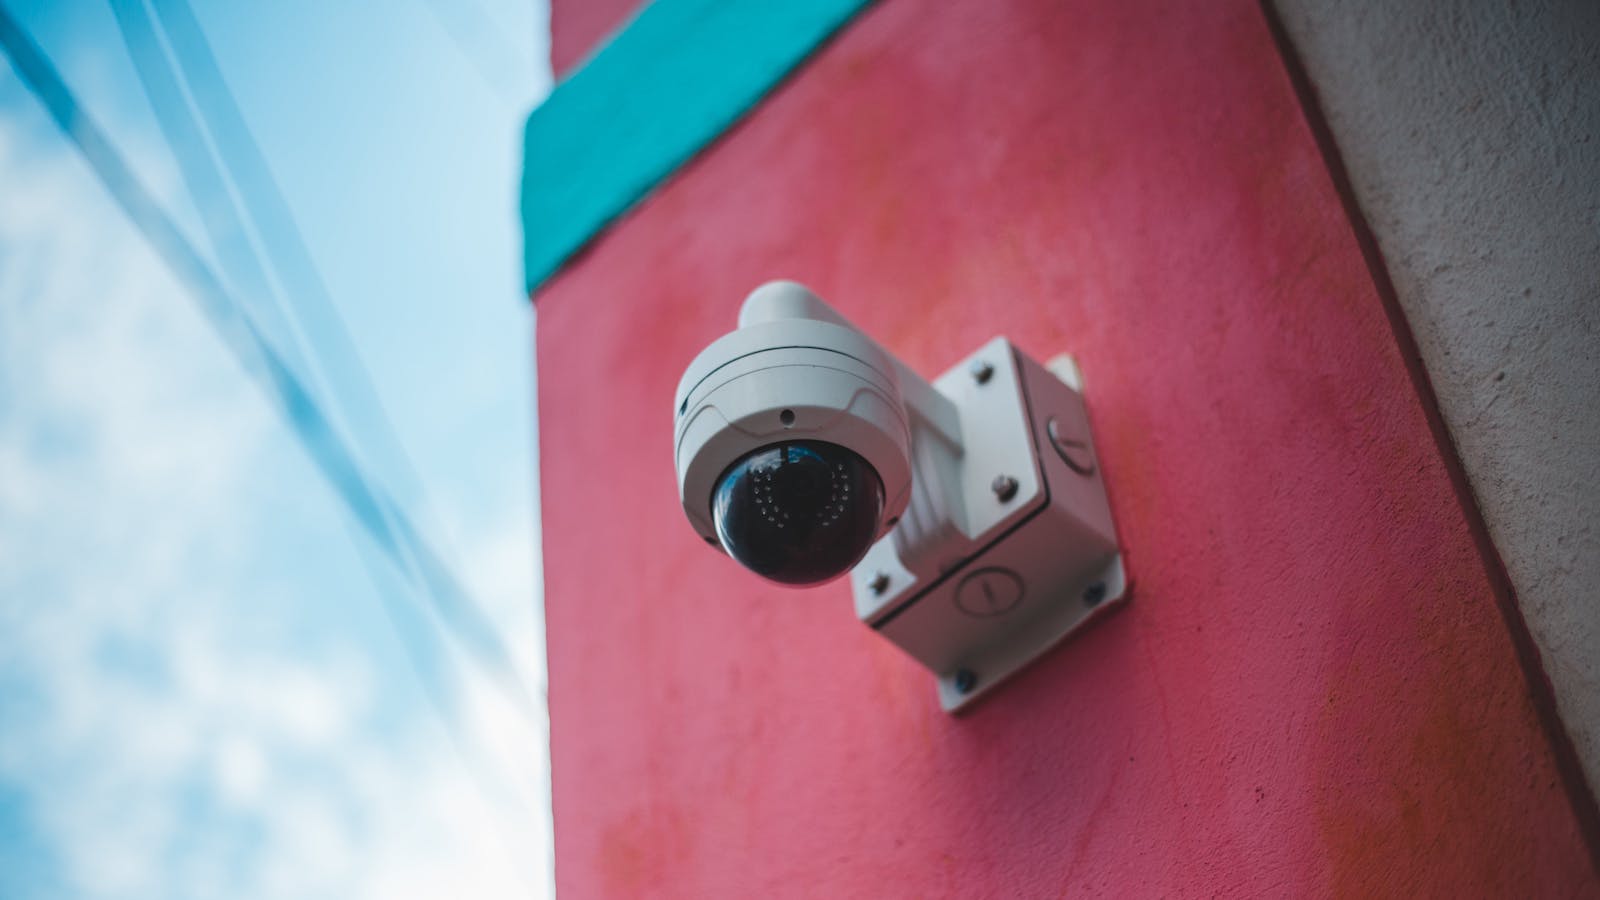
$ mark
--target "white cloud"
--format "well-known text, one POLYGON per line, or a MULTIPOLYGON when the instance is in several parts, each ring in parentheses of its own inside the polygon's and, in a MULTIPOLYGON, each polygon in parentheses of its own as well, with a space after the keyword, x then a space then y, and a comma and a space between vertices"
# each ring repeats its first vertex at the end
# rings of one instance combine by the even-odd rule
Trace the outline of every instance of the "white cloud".
MULTIPOLYGON (((382 620, 336 507, 262 397, 219 345, 194 308, 63 142, 47 135, 36 118, 0 107, 0 544, 0 786, 25 798, 22 824, 49 853, 0 875, 0 893, 25 899, 54 881, 85 897, 526 897, 548 886, 544 724, 529 721, 479 675, 460 671, 449 722, 429 707, 382 620)), ((543 684, 530 526, 510 515, 464 542, 474 589, 488 598, 529 684, 543 684)))

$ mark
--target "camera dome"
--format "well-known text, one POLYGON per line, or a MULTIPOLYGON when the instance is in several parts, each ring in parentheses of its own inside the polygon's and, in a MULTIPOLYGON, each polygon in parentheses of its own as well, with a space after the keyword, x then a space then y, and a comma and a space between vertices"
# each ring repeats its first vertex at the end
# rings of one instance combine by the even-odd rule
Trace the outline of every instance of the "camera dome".
POLYGON ((792 441, 764 446, 735 461, 718 479, 712 497, 712 517, 717 536, 729 554, 747 568, 771 580, 794 586, 818 584, 844 573, 861 560, 877 535, 884 502, 882 483, 875 469, 858 454, 840 445, 819 441, 792 441))

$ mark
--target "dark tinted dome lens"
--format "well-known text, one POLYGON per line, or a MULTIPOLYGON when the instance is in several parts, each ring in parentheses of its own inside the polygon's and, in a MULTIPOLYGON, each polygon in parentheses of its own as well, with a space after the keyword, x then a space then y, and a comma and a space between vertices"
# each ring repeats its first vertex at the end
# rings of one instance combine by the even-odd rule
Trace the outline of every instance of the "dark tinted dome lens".
POLYGON ((861 456, 843 447, 819 441, 799 441, 767 446, 740 459, 721 476, 712 499, 712 517, 722 545, 742 565, 769 579, 793 585, 816 584, 848 571, 863 557, 876 535, 884 501, 880 477, 861 456))

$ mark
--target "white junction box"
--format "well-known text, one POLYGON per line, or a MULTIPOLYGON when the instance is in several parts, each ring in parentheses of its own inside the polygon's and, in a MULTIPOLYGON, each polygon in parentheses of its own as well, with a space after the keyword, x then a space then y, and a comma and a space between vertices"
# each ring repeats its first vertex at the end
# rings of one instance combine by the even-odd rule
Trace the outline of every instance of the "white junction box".
MULTIPOLYGON (((960 434, 956 446, 917 455, 913 495, 902 517, 851 571, 857 616, 936 675, 941 705, 951 713, 965 708, 1092 619, 1121 604, 1126 595, 1126 581, 1105 488, 1092 441, 1077 368, 1070 356, 1058 356, 1045 368, 1002 338, 996 338, 939 378, 932 387, 956 408, 960 434), (918 490, 915 485, 959 485, 959 490, 918 490)), ((938 447, 932 437, 917 444, 938 447)))

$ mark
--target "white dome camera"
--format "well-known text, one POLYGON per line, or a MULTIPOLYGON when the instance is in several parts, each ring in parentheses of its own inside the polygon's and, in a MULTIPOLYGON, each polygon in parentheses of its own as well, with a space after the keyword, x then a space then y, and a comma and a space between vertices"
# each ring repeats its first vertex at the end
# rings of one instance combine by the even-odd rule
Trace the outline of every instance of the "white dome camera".
POLYGON ((679 491, 689 520, 708 543, 718 544, 742 565, 771 580, 795 586, 815 585, 848 572, 906 508, 911 488, 910 427, 891 358, 799 284, 774 281, 749 296, 740 314, 740 328, 713 343, 690 364, 678 388, 676 435, 679 491))
POLYGON ((804 286, 782 280, 761 286, 744 301, 737 329, 712 343, 690 363, 676 391, 675 452, 680 501, 700 537, 761 577, 789 586, 814 586, 850 572, 859 616, 940 676, 940 697, 948 710, 963 707, 1125 594, 1121 561, 1072 360, 1060 356, 1048 371, 998 337, 931 385, 858 330, 804 286))

